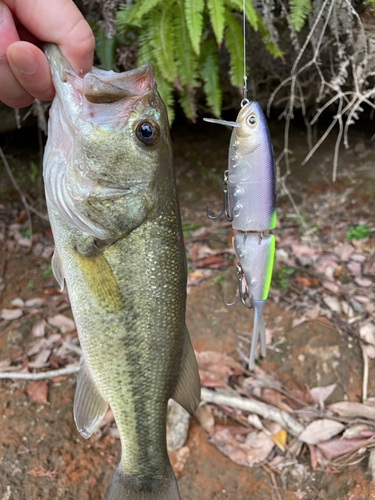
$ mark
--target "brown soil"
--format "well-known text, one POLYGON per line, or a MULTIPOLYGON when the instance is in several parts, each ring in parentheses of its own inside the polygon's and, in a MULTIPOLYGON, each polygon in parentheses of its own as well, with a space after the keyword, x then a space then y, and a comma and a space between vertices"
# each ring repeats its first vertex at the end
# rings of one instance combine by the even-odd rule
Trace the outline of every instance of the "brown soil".
MULTIPOLYGON (((80 437, 73 420, 72 407, 75 385, 75 375, 48 381, 48 403, 43 405, 30 401, 26 394, 27 382, 0 380, 0 500, 103 500, 120 456, 120 441, 108 435, 96 435, 86 441, 80 437)), ((183 470, 179 473, 176 456, 171 457, 176 470, 182 500, 291 500, 301 498, 308 500, 364 500, 375 499, 367 458, 357 464, 338 469, 312 471, 307 450, 298 466, 276 477, 278 491, 273 486, 266 468, 248 469, 234 464, 207 441, 205 433, 192 418, 187 444, 189 453, 183 470)), ((360 401, 362 381, 362 355, 356 343, 350 348, 346 339, 340 336, 330 323, 307 322, 291 330, 293 317, 283 306, 268 300, 265 313, 267 326, 274 330, 274 340, 286 338, 279 346, 281 354, 270 350, 261 363, 262 368, 274 373, 289 388, 308 388, 336 383, 338 387, 329 402, 342 400, 344 396, 353 401, 360 401)), ((202 130, 180 129, 173 131, 183 222, 205 224, 205 204, 209 201, 215 213, 219 208, 221 173, 225 166, 229 133, 221 130, 216 138, 207 138, 202 130)), ((237 357, 238 336, 251 329, 252 314, 238 304, 230 309, 222 304, 223 290, 230 299, 236 292, 234 269, 219 272, 223 279, 218 283, 206 282, 187 296, 187 323, 195 350, 216 350, 237 357)), ((13 298, 20 297, 24 300, 38 296, 47 297, 59 292, 52 276, 43 274, 48 259, 37 258, 20 249, 14 252, 4 252, 0 247, 0 274, 4 268, 4 287, 1 307, 6 307, 13 298)), ((342 154, 339 170, 347 172, 335 186, 322 178, 322 171, 328 171, 333 152, 328 146, 312 160, 310 167, 302 173, 295 168, 295 190, 345 190, 355 177, 351 166, 356 160, 352 151, 342 154)), ((21 321, 15 329, 9 324, 0 335, 0 360, 9 357, 13 360, 22 353, 32 341, 31 329, 35 316, 21 321)), ((367 175, 369 170, 363 170, 357 181, 358 188, 353 194, 354 203, 364 203, 363 193, 370 183, 375 191, 374 179, 367 175)), ((2 188, 4 205, 16 214, 19 207, 17 198, 4 177, 2 188)), ((361 166, 371 164, 375 152, 365 135, 358 132, 353 141, 367 145, 361 160, 361 166)), ((281 145, 282 129, 273 124, 276 154, 281 145)), ((298 159, 306 149, 303 142, 296 150, 295 155, 298 159)), ((46 226, 36 222, 36 231, 42 233, 46 226)), ((375 380, 370 377, 369 392, 375 390, 375 380)), ((230 232, 224 236, 224 244, 230 246, 230 232)), ((17 162, 17 147, 13 140, 13 154, 17 162)), ((370 374, 374 373, 375 365, 370 364, 370 374)), ((220 245, 221 234, 215 243, 220 245)), ((47 230, 45 238, 51 237, 47 230)), ((283 198, 280 203, 289 203, 283 198)))

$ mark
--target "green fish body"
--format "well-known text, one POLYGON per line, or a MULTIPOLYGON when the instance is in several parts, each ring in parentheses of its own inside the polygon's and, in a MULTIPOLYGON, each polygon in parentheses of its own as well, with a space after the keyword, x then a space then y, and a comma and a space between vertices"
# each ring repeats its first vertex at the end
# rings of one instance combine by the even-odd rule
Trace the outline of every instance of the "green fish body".
POLYGON ((186 262, 173 168, 172 153, 166 109, 156 90, 152 65, 147 64, 135 70, 120 74, 95 69, 82 79, 76 75, 57 47, 49 44, 46 49, 56 90, 56 96, 51 109, 44 168, 47 204, 56 247, 52 263, 55 275, 61 286, 66 283, 83 353, 74 403, 74 416, 79 431, 85 439, 95 431, 110 405, 119 431, 122 447, 121 461, 113 477, 106 500, 176 500, 180 498, 166 449, 166 418, 168 399, 173 398, 192 414, 197 408, 200 394, 198 370, 185 321, 186 286, 186 262))

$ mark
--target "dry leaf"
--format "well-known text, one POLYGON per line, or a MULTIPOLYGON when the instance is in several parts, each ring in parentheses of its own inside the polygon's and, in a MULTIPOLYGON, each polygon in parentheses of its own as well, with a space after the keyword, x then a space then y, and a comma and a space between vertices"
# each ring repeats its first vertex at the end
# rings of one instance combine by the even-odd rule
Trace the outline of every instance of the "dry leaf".
POLYGON ((38 477, 44 477, 55 478, 57 474, 57 469, 48 469, 42 466, 39 466, 31 470, 27 471, 27 474, 32 475, 38 477))
POLYGON ((209 434, 213 432, 215 424, 215 419, 213 415, 211 406, 210 406, 206 404, 201 406, 197 409, 197 410, 194 415, 201 427, 209 434))
POLYGON ((200 351, 202 352, 195 352, 202 386, 215 387, 226 385, 226 380, 229 376, 243 373, 243 367, 232 358, 219 352, 213 351, 200 351))
POLYGON ((342 423, 328 419, 322 419, 311 422, 300 435, 298 438, 301 441, 313 445, 318 443, 329 439, 341 432, 345 427, 342 423))
POLYGON ((315 403, 319 404, 320 408, 324 408, 324 401, 332 394, 335 389, 337 385, 338 384, 334 384, 324 387, 317 387, 310 389, 310 393, 315 403))
POLYGON ((324 281, 322 284, 323 287, 331 292, 336 294, 339 292, 340 288, 337 284, 332 281, 324 281))
POLYGON ((45 329, 46 323, 44 319, 43 319, 35 322, 32 328, 32 334, 34 337, 39 338, 44 337, 45 333, 45 329))
POLYGON ((340 256, 340 260, 345 262, 349 260, 350 256, 353 254, 354 250, 353 246, 347 243, 346 243, 343 245, 335 248, 335 253, 336 253, 340 256))
POLYGON ((34 381, 29 383, 26 388, 26 392, 27 396, 37 403, 42 404, 43 404, 47 403, 48 389, 48 387, 45 381, 41 380, 37 381, 34 381))
POLYGON ((373 359, 375 358, 375 326, 373 323, 369 323, 362 326, 361 326, 359 331, 360 335, 364 340, 370 344, 371 345, 361 345, 362 350, 364 355, 365 355, 370 358, 373 359))
POLYGON ((25 302, 25 306, 28 307, 38 307, 45 303, 45 299, 36 297, 37 298, 30 299, 25 302))
POLYGON ((371 420, 375 420, 375 407, 369 406, 361 403, 351 402, 339 402, 333 404, 328 407, 329 410, 339 415, 347 417, 362 418, 366 418, 371 420))
POLYGON ((280 431, 272 436, 272 439, 273 441, 279 449, 283 452, 285 451, 285 446, 287 438, 287 434, 285 430, 284 429, 280 429, 280 431))
POLYGON ((353 451, 369 444, 367 439, 335 439, 327 442, 318 444, 317 447, 325 457, 329 460, 336 458, 345 454, 353 451))
POLYGON ((324 302, 330 310, 339 314, 341 313, 341 306, 339 300, 335 297, 325 295, 327 296, 323 296, 323 300, 324 302))
POLYGON ((11 304, 12 305, 19 308, 23 308, 25 305, 24 301, 20 298, 15 298, 10 302, 11 304))
POLYGON ((0 315, 1 319, 8 320, 14 320, 19 318, 23 315, 23 311, 20 309, 2 309, 0 315))
POLYGON ((228 429, 221 429, 213 434, 209 440, 213 444, 225 455, 229 457, 234 462, 240 465, 251 467, 264 462, 272 451, 274 446, 272 439, 263 432, 259 432, 250 445, 242 443, 234 438, 228 429))
POLYGON ((48 365, 48 360, 51 354, 51 349, 49 348, 44 348, 38 353, 36 357, 33 361, 28 363, 29 368, 42 368, 48 365))
POLYGON ((76 326, 73 320, 63 315, 59 314, 55 315, 55 316, 48 318, 48 323, 52 326, 59 328, 62 333, 66 333, 75 330, 76 326))
POLYGON ((372 281, 371 280, 367 278, 363 278, 357 277, 355 280, 356 284, 360 286, 360 287, 367 288, 371 286, 372 285, 372 281))
POLYGON ((360 263, 350 261, 347 265, 347 267, 349 271, 352 276, 360 276, 361 274, 361 267, 360 263))

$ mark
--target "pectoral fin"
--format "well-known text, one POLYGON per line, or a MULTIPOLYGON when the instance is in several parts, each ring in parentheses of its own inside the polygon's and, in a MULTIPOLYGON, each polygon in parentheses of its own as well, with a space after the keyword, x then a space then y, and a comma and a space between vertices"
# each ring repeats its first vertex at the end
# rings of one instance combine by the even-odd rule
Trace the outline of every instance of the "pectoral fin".
POLYGON ((191 416, 195 413, 200 401, 200 380, 198 368, 193 348, 188 333, 186 329, 185 341, 180 376, 174 393, 172 398, 184 408, 191 416))
POLYGON ((108 404, 99 393, 90 375, 82 357, 77 378, 77 384, 74 402, 74 417, 78 431, 86 439, 90 437, 101 422, 108 408, 108 404))
POLYGON ((64 279, 61 259, 58 253, 56 247, 55 249, 52 257, 51 264, 53 273, 55 278, 59 285, 60 285, 61 289, 60 291, 63 291, 64 287, 64 279))

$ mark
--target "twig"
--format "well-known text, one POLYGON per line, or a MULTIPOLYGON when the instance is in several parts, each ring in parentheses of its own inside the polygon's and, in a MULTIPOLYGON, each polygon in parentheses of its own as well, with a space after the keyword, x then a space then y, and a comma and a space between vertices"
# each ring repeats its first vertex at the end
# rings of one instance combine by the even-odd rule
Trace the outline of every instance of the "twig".
MULTIPOLYGON (((30 241, 32 241, 32 223, 30 211, 29 206, 23 193, 21 189, 18 185, 12 173, 8 163, 1 147, 0 148, 0 156, 4 164, 5 168, 12 183, 14 187, 17 191, 25 208, 28 222, 29 229, 29 233, 30 241)), ((30 247, 30 252, 31 250, 31 245, 30 247)))
POLYGON ((363 387, 362 402, 365 402, 367 399, 368 385, 369 365, 369 359, 367 355, 364 350, 365 349, 362 349, 364 365, 363 372, 363 387))
POLYGON ((0 148, 0 157, 3 162, 9 177, 14 187, 19 194, 26 211, 29 225, 30 239, 32 238, 32 233, 31 218, 30 211, 34 213, 44 220, 49 221, 49 218, 30 205, 27 201, 22 191, 15 180, 5 156, 1 147, 0 148))
POLYGON ((78 363, 73 365, 69 365, 64 368, 49 371, 45 372, 35 373, 16 373, 8 372, 0 373, 0 379, 12 379, 17 380, 15 379, 26 380, 40 380, 73 374, 77 373, 79 371, 79 367, 78 363))
POLYGON ((201 397, 202 401, 231 407, 254 413, 279 424, 283 427, 286 428, 289 433, 294 436, 298 436, 304 430, 304 426, 298 422, 285 411, 279 410, 270 405, 261 402, 240 397, 220 394, 205 388, 201 388, 201 397))

